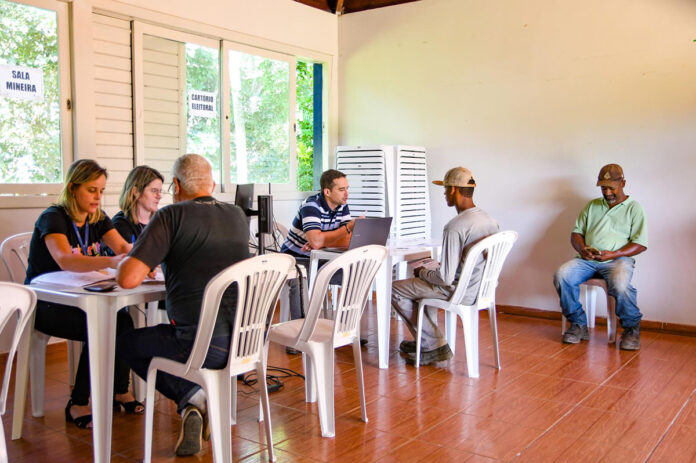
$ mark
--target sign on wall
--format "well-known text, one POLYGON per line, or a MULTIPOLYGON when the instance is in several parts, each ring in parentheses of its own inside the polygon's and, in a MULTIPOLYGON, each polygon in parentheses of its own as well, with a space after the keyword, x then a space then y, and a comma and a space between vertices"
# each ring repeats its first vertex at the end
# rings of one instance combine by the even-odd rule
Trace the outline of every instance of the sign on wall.
POLYGON ((9 98, 39 102, 43 101, 44 96, 43 77, 43 70, 39 68, 34 68, 22 66, 0 64, 0 95, 9 98))
POLYGON ((190 115, 195 116, 209 118, 214 118, 217 116, 216 93, 194 90, 189 91, 189 111, 190 115))

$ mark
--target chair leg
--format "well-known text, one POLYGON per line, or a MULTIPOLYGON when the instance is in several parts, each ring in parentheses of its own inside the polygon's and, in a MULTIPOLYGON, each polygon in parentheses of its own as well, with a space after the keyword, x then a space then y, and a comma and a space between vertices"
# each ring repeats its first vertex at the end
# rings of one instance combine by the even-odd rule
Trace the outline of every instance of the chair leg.
POLYGON ((491 303, 491 305, 488 310, 489 314, 489 318, 491 329, 493 341, 494 354, 495 354, 496 367, 499 371, 501 369, 501 365, 500 358, 498 337, 497 320, 497 315, 495 303, 491 303))
MULTIPOLYGON (((270 461, 274 461, 276 460, 274 452, 272 434, 270 407, 268 396, 268 391, 266 387, 260 387, 260 400, 263 411, 263 415, 265 423, 265 429, 270 461)), ((265 364, 258 363, 257 368, 257 378, 265 377, 266 371, 265 364)))
POLYGON ((30 361, 30 383, 32 410, 33 417, 39 417, 44 415, 44 394, 45 372, 45 364, 46 346, 50 337, 38 331, 34 330, 31 336, 30 361))
POLYGON ((146 388, 145 413, 145 436, 144 463, 151 463, 153 431, 154 404, 155 400, 155 386, 157 370, 150 370, 147 375, 146 388))
POLYGON ((323 437, 335 437, 334 396, 334 347, 327 343, 313 346, 311 354, 315 366, 314 371, 314 377, 317 387, 317 398, 321 431, 323 437))
POLYGON ((477 310, 473 309, 468 309, 461 317, 463 323, 467 365, 469 377, 475 378, 479 376, 479 364, 478 341, 478 327, 479 315, 477 310))
POLYGON ((280 323, 285 322, 290 320, 290 312, 289 291, 287 283, 283 283, 281 287, 281 291, 279 297, 280 306, 279 319, 280 323))
POLYGON ((565 316, 563 314, 562 316, 562 322, 561 331, 561 335, 565 334, 566 329, 567 325, 567 320, 565 316))
POLYGON ((354 340, 352 345, 353 349, 354 362, 355 366, 361 404, 361 408, 362 418, 363 422, 368 422, 366 407, 365 393, 364 386, 364 378, 363 367, 361 357, 361 353, 360 342, 359 337, 354 340))
MULTIPOLYGON (((230 411, 230 417, 231 425, 237 425, 237 382, 236 377, 231 378, 230 392, 230 400, 231 404, 230 411)), ((261 381, 262 376, 258 376, 259 380, 258 384, 265 384, 265 380, 261 381)))
POLYGON ((597 292, 598 290, 595 286, 585 285, 585 307, 588 324, 589 328, 595 328, 596 304, 597 292))
POLYGON ((0 463, 6 463, 8 462, 8 458, 5 438, 4 429, 1 422, 0 423, 0 463))
POLYGON ((418 307, 417 327, 416 340, 416 356, 415 367, 419 369, 420 363, 421 346, 422 330, 422 326, 423 314, 425 307, 421 300, 418 307))
POLYGON ((446 338, 452 352, 454 355, 456 348, 456 340, 457 322, 458 322, 456 313, 448 311, 445 311, 446 333, 446 338))
POLYGON ((68 357, 69 381, 71 386, 74 386, 77 370, 82 349, 84 348, 84 343, 77 341, 73 341, 67 340, 68 348, 68 357))
POLYGON ((214 377, 210 377, 205 386, 208 403, 207 402, 208 421, 210 426, 213 451, 213 459, 215 463, 226 463, 232 461, 230 413, 228 411, 231 407, 230 395, 228 393, 231 389, 231 379, 229 375, 219 374, 214 377))
POLYGON ((616 303, 616 299, 608 295, 607 296, 607 319, 608 341, 610 343, 615 343, 617 338, 617 330, 616 303))
POLYGON ((317 401, 317 388, 318 386, 315 380, 316 374, 316 365, 310 355, 303 352, 302 356, 303 362, 303 367, 305 379, 305 399, 307 403, 313 403, 317 401))

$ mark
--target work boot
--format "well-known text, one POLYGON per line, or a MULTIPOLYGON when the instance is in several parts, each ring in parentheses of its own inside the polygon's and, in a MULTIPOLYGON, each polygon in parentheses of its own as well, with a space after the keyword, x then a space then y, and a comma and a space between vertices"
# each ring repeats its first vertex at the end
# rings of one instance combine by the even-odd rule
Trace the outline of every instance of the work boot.
MULTIPOLYGON (((428 351, 421 350, 420 361, 420 365, 428 365, 432 363, 449 360, 454 356, 448 344, 442 346, 428 351)), ((415 365, 416 353, 415 352, 407 354, 406 361, 408 364, 415 365)))
POLYGON ((194 455, 200 452, 201 446, 201 441, 203 429, 203 418, 199 409, 189 404, 184 410, 178 437, 174 450, 177 456, 185 456, 194 455))
POLYGON ((638 325, 634 327, 625 327, 622 333, 620 343, 620 349, 623 350, 634 351, 640 349, 640 329, 638 325))
POLYGON ((589 334, 587 325, 582 325, 575 323, 571 323, 570 327, 563 335, 562 342, 569 344, 577 344, 584 340, 589 340, 589 334))
POLYGON ((413 341, 405 340, 401 342, 399 346, 399 350, 403 353, 408 354, 417 352, 416 351, 416 341, 413 341))

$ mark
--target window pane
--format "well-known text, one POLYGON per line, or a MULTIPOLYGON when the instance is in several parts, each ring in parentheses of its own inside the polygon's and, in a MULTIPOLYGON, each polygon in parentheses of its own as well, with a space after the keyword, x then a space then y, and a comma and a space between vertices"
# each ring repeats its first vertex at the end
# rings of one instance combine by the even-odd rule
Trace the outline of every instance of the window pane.
POLYGON ((219 50, 151 35, 143 34, 144 129, 145 163, 159 170, 166 178, 170 178, 173 160, 186 153, 195 153, 203 155, 212 163, 216 182, 220 184, 221 174, 219 108, 219 50))
POLYGON ((231 51, 229 55, 231 123, 231 148, 230 177, 231 183, 289 183, 290 174, 289 133, 289 111, 290 67, 288 63, 239 52, 231 51))
POLYGON ((60 109, 57 16, 55 12, 0 0, 0 71, 3 75, 2 84, 4 92, 0 95, 0 183, 60 183, 62 179, 62 163, 60 121, 60 109))
POLYGON ((188 103, 187 108, 187 152, 203 155, 213 164, 214 177, 218 183, 221 176, 219 98, 219 50, 192 44, 186 44, 186 83, 188 103))

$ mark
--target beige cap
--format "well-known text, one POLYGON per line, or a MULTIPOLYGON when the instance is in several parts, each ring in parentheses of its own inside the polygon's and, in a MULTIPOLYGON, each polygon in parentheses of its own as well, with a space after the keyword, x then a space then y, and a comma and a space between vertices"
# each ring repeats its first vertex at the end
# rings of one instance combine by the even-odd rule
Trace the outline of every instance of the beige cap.
POLYGON ((621 166, 617 164, 609 164, 602 167, 599 173, 596 186, 615 186, 624 180, 624 175, 623 170, 621 166))
POLYGON ((463 167, 456 167, 447 171, 443 181, 437 180, 432 182, 434 184, 444 186, 467 187, 475 187, 476 185, 473 174, 470 170, 463 167))

